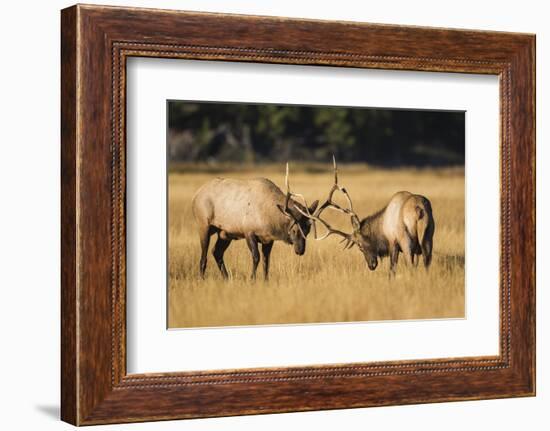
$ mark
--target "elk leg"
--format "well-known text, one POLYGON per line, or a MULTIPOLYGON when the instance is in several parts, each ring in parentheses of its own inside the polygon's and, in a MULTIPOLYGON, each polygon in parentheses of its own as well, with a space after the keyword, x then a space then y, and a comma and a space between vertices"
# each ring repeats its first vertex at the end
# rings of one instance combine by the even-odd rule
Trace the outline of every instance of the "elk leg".
POLYGON ((412 253, 412 261, 415 267, 419 267, 418 266, 420 260, 420 256, 422 253, 421 249, 419 245, 415 245, 414 249, 412 253))
POLYGON ((219 237, 218 238, 213 251, 213 255, 215 259, 219 269, 224 279, 228 279, 229 276, 224 263, 223 257, 226 250, 230 244, 232 240, 225 240, 219 237))
POLYGON ((207 264, 207 257, 210 240, 211 232, 210 226, 200 227, 199 231, 201 248, 200 269, 200 274, 201 278, 204 278, 207 264))
POLYGON ((413 259, 413 252, 410 248, 406 248, 403 252, 405 261, 411 265, 411 266, 414 264, 413 259))
POLYGON ((398 262, 399 252, 399 246, 396 244, 392 244, 394 245, 390 245, 390 251, 389 249, 390 259, 390 272, 395 275, 395 269, 398 262))
POLYGON ((246 241, 252 255, 253 262, 251 278, 254 280, 256 279, 256 271, 259 263, 260 257, 258 249, 258 242, 257 238, 253 235, 249 235, 247 236, 246 237, 246 241))
POLYGON ((269 277, 269 270, 270 256, 272 248, 274 243, 272 242, 271 242, 266 244, 262 244, 263 265, 264 273, 264 279, 267 281, 269 277))
POLYGON ((413 265, 414 261, 413 262, 413 257, 414 251, 412 241, 408 238, 402 242, 404 243, 399 245, 404 255, 405 261, 410 264, 413 265))
POLYGON ((432 240, 429 240, 425 238, 422 245, 422 252, 424 264, 424 265, 427 270, 430 265, 432 257, 432 240))

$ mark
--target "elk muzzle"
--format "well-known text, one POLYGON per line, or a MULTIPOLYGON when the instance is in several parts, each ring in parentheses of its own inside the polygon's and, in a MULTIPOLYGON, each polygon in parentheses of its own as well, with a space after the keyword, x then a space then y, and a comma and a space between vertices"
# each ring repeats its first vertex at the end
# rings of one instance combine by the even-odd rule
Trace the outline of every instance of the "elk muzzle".
POLYGON ((367 252, 363 250, 362 250, 364 257, 368 267, 371 271, 374 271, 377 267, 378 263, 378 259, 376 255, 373 253, 367 252))
POLYGON ((302 238, 295 238, 293 242, 293 245, 295 253, 300 256, 304 255, 306 248, 306 241, 302 238))
POLYGON ((371 271, 373 271, 377 268, 378 262, 377 258, 366 258, 368 267, 371 271))

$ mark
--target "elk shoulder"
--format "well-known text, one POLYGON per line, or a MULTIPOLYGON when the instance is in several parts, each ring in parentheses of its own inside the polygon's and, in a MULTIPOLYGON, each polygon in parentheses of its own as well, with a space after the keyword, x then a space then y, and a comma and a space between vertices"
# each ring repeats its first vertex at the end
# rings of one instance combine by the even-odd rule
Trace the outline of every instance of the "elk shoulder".
POLYGON ((201 186, 193 199, 193 212, 198 223, 204 223, 215 227, 228 236, 236 238, 243 237, 247 232, 251 232, 265 241, 287 232, 280 232, 287 223, 286 219, 277 208, 276 204, 284 205, 285 196, 279 188, 270 180, 263 178, 258 178, 246 180, 242 179, 216 178, 201 186))

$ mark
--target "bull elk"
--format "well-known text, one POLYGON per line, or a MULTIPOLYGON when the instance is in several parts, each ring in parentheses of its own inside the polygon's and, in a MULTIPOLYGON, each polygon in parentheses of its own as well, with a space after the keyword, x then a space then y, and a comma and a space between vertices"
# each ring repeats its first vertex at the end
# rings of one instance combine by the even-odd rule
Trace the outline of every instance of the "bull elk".
POLYGON ((385 207, 375 213, 360 220, 354 211, 351 198, 347 190, 338 184, 338 172, 335 159, 333 156, 334 176, 334 183, 325 202, 317 208, 314 214, 301 213, 305 217, 309 217, 314 223, 314 235, 317 240, 322 240, 332 235, 342 236, 345 250, 356 245, 363 254, 370 270, 375 270, 378 264, 378 258, 390 256, 390 271, 394 273, 398 261, 399 251, 403 253, 407 262, 412 264, 417 263, 421 254, 426 268, 430 265, 432 257, 433 239, 435 225, 430 201, 426 197, 405 191, 395 193, 385 207), (353 232, 349 234, 333 228, 320 216, 326 208, 337 210, 350 216, 353 232), (343 207, 333 201, 333 196, 336 191, 341 192, 347 200, 348 208, 343 207), (326 232, 322 237, 317 237, 316 221, 326 227, 326 232))
POLYGON ((213 250, 213 256, 223 277, 228 279, 228 273, 224 261, 224 254, 233 240, 245 239, 252 256, 252 278, 255 279, 260 257, 257 245, 261 244, 263 259, 264 278, 268 280, 270 255, 275 240, 293 245, 296 255, 304 255, 306 246, 306 238, 310 230, 312 222, 305 214, 311 214, 317 209, 318 201, 313 202, 310 207, 304 206, 293 198, 305 199, 301 195, 290 192, 288 166, 287 162, 285 180, 286 194, 281 191, 273 182, 265 178, 260 178, 247 180, 220 178, 214 179, 203 185, 196 193, 192 202, 193 213, 198 226, 201 247, 200 274, 204 279, 207 263, 207 257, 211 235, 217 234, 217 240, 213 250))

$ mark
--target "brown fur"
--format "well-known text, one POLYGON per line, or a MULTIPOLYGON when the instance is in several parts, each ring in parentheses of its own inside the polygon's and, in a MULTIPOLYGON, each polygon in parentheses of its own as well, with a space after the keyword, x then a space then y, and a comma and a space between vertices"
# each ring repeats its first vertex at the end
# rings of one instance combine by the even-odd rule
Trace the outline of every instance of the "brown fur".
MULTIPOLYGON (((264 178, 245 180, 216 178, 203 185, 194 196, 192 204, 193 213, 197 222, 201 244, 200 274, 204 277, 207 261, 207 254, 211 235, 217 234, 218 238, 213 251, 213 255, 224 278, 229 276, 223 260, 224 253, 233 240, 246 239, 253 258, 252 277, 254 279, 260 258, 257 245, 262 244, 264 276, 267 280, 269 269, 269 258, 274 241, 278 240, 293 245, 296 254, 302 255, 305 251, 305 237, 310 229, 311 222, 295 208, 306 209, 301 205, 290 198, 287 212, 284 211, 286 196, 273 182, 264 178)), ((315 201, 310 210, 314 211, 317 204, 315 201)))
POLYGON ((431 263, 435 225, 430 201, 426 197, 402 191, 392 196, 387 206, 362 220, 359 226, 354 226, 355 231, 352 235, 352 239, 359 247, 364 254, 370 269, 374 270, 377 265, 377 258, 390 255, 390 271, 394 272, 398 259, 399 251, 403 253, 407 263, 413 264, 418 261, 420 255, 422 255, 426 269, 431 263))

